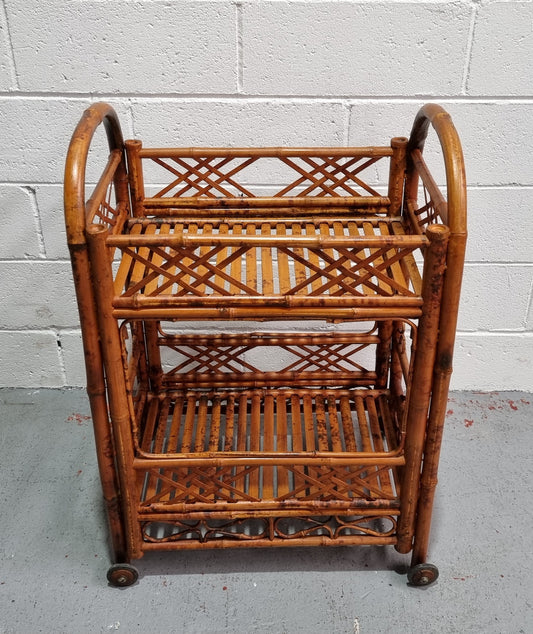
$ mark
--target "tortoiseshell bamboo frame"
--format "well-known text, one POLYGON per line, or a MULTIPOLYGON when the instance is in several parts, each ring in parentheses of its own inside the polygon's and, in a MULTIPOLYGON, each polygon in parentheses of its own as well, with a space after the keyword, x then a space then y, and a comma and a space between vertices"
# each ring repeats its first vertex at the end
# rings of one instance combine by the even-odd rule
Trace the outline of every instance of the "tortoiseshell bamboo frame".
MULTIPOLYGON (((114 108, 99 102, 86 110, 72 137, 65 168, 65 217, 79 311, 98 462, 116 562, 125 563, 152 549, 290 545, 393 544, 402 553, 412 552, 412 566, 426 561, 443 426, 446 411, 466 241, 466 183, 461 143, 448 113, 431 103, 418 112, 409 138, 393 138, 390 147, 350 148, 232 148, 144 149, 139 141, 124 141, 114 108), (164 345, 210 345, 209 361, 216 356, 220 342, 215 335, 179 339, 161 335, 159 322, 187 320, 279 320, 375 321, 377 330, 364 345, 375 345, 375 370, 311 375, 255 371, 227 375, 222 366, 183 379, 162 369, 160 350, 164 345), (228 412, 242 401, 241 419, 250 415, 253 436, 250 447, 224 445, 223 435, 178 454, 144 449, 136 435, 145 424, 145 395, 166 404, 151 424, 164 427, 188 388, 212 394, 209 409, 217 434, 222 414, 229 430, 233 423, 228 412), (243 168, 265 157, 279 159, 301 176, 272 196, 257 196, 234 179, 243 168), (85 174, 89 147, 97 127, 104 123, 111 155, 91 198, 85 198, 85 174), (278 430, 299 410, 300 402, 315 426, 316 448, 289 452, 278 430), (422 156, 429 126, 435 128, 445 162, 446 196, 440 192, 422 156), (153 198, 145 195, 141 160, 157 161, 176 178, 153 198), (342 443, 332 421, 356 419, 362 427, 373 424, 374 446, 356 447, 343 430, 342 443), (390 159, 388 191, 385 197, 359 178, 360 171, 382 158, 390 159), (375 482, 395 482, 389 501, 355 481, 376 471, 375 482), (169 493, 148 505, 145 488, 154 476, 160 490, 166 480, 169 493), (264 520, 253 539, 239 527, 255 517, 264 520), (387 517, 393 525, 380 534, 366 523, 387 517), (159 522, 171 527, 160 540, 153 537, 150 526, 159 522), (229 378, 240 396, 216 395, 229 378), (424 254, 423 272, 418 274, 412 251, 419 248, 424 254), (295 486, 276 498, 273 491, 289 478, 295 486), (406 327, 414 338, 411 360, 405 345, 406 327), (286 518, 297 518, 300 529, 287 533, 286 518), (127 352, 123 341, 128 327, 135 350, 127 352), (417 201, 421 184, 430 199, 421 205, 417 201), (374 398, 387 405, 375 419, 374 398), (329 408, 330 431, 325 435, 324 407, 329 408), (228 172, 221 169, 235 160, 245 161, 228 172), (274 285, 273 252, 280 278, 274 285), (113 255, 121 260, 118 273, 112 268, 113 255), (215 408, 219 398, 226 398, 224 411, 215 408), (291 257, 297 278, 285 268, 291 257), (260 282, 254 257, 262 261, 260 282), (287 390, 274 406, 280 386, 287 390), (166 195, 178 186, 178 195, 166 195)), ((261 342, 290 341, 312 353, 349 340, 350 335, 270 333, 261 342)), ((250 345, 250 334, 224 336, 225 344, 250 345)))

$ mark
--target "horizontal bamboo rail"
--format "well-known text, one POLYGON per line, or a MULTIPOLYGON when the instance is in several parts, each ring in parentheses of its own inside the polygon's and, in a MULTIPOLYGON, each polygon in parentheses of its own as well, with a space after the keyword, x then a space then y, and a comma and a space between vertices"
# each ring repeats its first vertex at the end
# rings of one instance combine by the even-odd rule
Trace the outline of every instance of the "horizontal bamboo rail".
POLYGON ((176 148, 149 148, 141 147, 139 153, 141 158, 226 158, 270 157, 274 158, 287 157, 298 157, 302 156, 311 157, 388 157, 393 155, 392 148, 386 146, 346 147, 262 147, 250 148, 198 147, 176 148))
POLYGON ((355 248, 361 249, 387 247, 394 248, 405 247, 414 250, 428 245, 427 237, 422 236, 402 235, 340 236, 332 237, 328 236, 282 235, 232 235, 202 234, 196 235, 190 234, 174 233, 164 234, 113 235, 108 237, 107 242, 108 246, 123 248, 127 246, 166 247, 174 248, 185 247, 208 246, 257 247, 261 246, 270 247, 286 246, 320 249, 355 248))
POLYGON ((356 535, 347 536, 342 535, 334 539, 324 536, 308 536, 300 538, 291 538, 271 540, 267 538, 249 540, 225 539, 201 542, 193 540, 187 540, 156 542, 143 542, 142 547, 143 551, 176 550, 183 550, 239 548, 295 547, 308 546, 332 546, 365 545, 392 545, 396 543, 396 536, 356 535))
POLYGON ((361 465, 384 466, 405 465, 405 460, 401 448, 390 452, 321 452, 317 451, 301 452, 274 452, 270 453, 265 451, 199 452, 176 454, 158 454, 145 452, 137 449, 138 456, 134 460, 133 465, 135 469, 150 469, 156 466, 162 468, 179 468, 199 466, 212 467, 241 466, 273 466, 308 465, 316 460, 323 466, 354 466, 361 465))
POLYGON ((164 519, 170 521, 184 519, 184 515, 190 519, 244 519, 253 518, 261 519, 271 517, 300 517, 304 514, 319 515, 324 513, 342 515, 354 510, 356 515, 378 517, 398 516, 399 512, 399 500, 365 500, 356 498, 349 502, 338 500, 329 501, 325 500, 289 500, 282 503, 265 501, 258 511, 257 504, 243 501, 232 503, 220 502, 220 506, 214 510, 212 505, 197 502, 193 504, 175 504, 169 505, 151 504, 147 506, 139 505, 139 516, 142 521, 161 521, 164 512, 164 519))
POLYGON ((344 308, 328 307, 297 307, 292 306, 278 307, 262 306, 260 313, 257 307, 250 307, 234 308, 230 307, 208 308, 181 308, 170 306, 163 308, 153 308, 138 306, 133 306, 126 308, 115 308, 112 315, 117 319, 139 319, 172 320, 186 319, 208 321, 217 319, 224 320, 235 320, 256 321, 281 320, 322 319, 333 321, 353 321, 381 319, 414 319, 420 317, 422 311, 420 306, 406 306, 400 303, 391 307, 381 305, 377 314, 376 308, 360 306, 344 308))
POLYGON ((203 333, 195 334, 177 334, 161 332, 161 337, 158 341, 159 345, 220 345, 229 346, 244 345, 265 346, 304 345, 351 343, 362 343, 379 344, 380 337, 369 332, 328 332, 317 334, 310 332, 296 332, 291 330, 283 333, 279 332, 272 333, 268 332, 233 333, 213 335, 203 333))
POLYGON ((150 197, 142 199, 146 214, 152 212, 160 216, 166 213, 175 215, 175 211, 186 208, 201 209, 210 209, 214 208, 231 209, 277 208, 291 206, 297 208, 328 208, 349 207, 351 211, 359 209, 366 211, 372 208, 377 208, 385 213, 390 202, 388 197, 365 196, 355 197, 337 197, 339 198, 321 196, 313 197, 258 197, 226 197, 222 198, 200 197, 150 197))

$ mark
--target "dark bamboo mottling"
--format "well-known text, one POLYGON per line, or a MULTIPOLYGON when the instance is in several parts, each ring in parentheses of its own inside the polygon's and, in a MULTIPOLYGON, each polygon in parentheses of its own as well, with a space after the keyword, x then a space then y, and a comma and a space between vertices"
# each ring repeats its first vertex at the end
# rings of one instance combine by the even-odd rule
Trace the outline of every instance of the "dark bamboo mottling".
POLYGON ((80 316, 98 461, 116 563, 107 575, 113 585, 130 585, 137 577, 129 562, 150 550, 301 545, 389 544, 412 556, 411 582, 422 586, 436 579, 437 569, 426 563, 433 501, 451 370, 466 239, 466 189, 461 143, 448 113, 429 103, 417 114, 410 138, 394 137, 389 146, 330 148, 145 148, 139 140, 124 142, 116 114, 110 106, 99 102, 85 112, 72 137, 65 168, 65 218, 80 316), (85 192, 85 170, 92 136, 103 122, 111 154, 91 195, 85 192), (441 192, 422 155, 430 126, 436 131, 446 170, 446 193, 441 192), (310 323, 305 330, 272 330, 279 319, 310 323), (214 319, 234 322, 233 332, 215 333, 214 319), (271 322, 268 331, 250 329, 251 322, 271 322), (375 184, 377 173, 389 175, 386 188, 375 184), (350 321, 349 330, 325 326, 350 321))

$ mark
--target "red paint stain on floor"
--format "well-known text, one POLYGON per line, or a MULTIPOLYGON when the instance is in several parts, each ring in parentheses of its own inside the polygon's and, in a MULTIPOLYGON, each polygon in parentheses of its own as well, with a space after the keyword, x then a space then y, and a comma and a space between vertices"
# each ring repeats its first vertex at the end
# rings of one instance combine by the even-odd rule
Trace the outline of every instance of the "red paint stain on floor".
POLYGON ((79 425, 80 425, 84 424, 82 423, 91 419, 91 416, 85 415, 83 415, 79 413, 73 413, 67 418, 67 422, 75 422, 79 425))
POLYGON ((449 415, 453 415, 454 412, 453 409, 448 409, 450 410, 447 410, 446 414, 449 415))
POLYGON ((512 400, 508 400, 508 403, 511 409, 515 411, 519 409, 518 408, 512 400))
POLYGON ((464 423, 467 428, 472 426, 474 422, 473 420, 468 419, 464 419, 464 423))

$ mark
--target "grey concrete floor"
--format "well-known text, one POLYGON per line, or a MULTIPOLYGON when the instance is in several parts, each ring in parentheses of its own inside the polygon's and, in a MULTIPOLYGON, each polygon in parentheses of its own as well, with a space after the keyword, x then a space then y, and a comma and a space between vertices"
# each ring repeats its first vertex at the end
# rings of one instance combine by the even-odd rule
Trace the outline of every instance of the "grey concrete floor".
POLYGON ((148 554, 137 563, 141 576, 139 584, 123 590, 108 587, 105 576, 109 563, 107 530, 102 508, 87 398, 82 390, 0 390, 0 478, 1 504, 0 527, 0 634, 41 632, 79 634, 87 632, 194 633, 325 633, 364 634, 425 632, 466 633, 533 633, 532 553, 533 499, 532 487, 533 393, 452 393, 450 399, 431 543, 431 561, 441 569, 438 583, 424 589, 408 587, 402 569, 409 561, 391 548, 305 548, 148 554))

